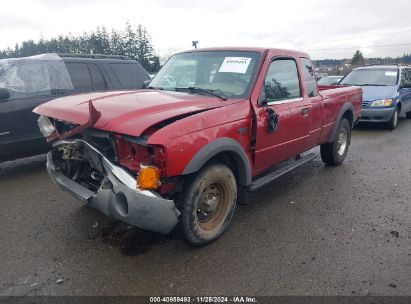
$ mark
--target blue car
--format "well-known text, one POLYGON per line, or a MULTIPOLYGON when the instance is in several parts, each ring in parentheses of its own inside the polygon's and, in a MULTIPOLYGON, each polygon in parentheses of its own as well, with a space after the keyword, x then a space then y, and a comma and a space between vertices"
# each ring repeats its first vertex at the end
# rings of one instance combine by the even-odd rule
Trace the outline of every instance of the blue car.
POLYGON ((373 65, 371 66, 366 66, 354 69, 343 78, 339 84, 344 85, 350 85, 361 86, 363 90, 363 101, 360 121, 375 122, 384 122, 389 129, 395 129, 398 123, 398 117, 405 114, 406 118, 411 118, 411 67, 395 65, 373 65))

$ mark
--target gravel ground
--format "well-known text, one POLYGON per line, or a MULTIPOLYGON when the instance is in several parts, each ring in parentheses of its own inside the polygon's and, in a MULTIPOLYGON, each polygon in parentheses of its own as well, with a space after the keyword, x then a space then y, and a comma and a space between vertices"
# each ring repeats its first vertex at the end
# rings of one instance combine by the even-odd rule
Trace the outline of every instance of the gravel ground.
POLYGON ((355 130, 348 157, 342 166, 334 168, 324 166, 319 157, 250 196, 250 205, 238 207, 229 231, 219 241, 200 249, 195 249, 178 239, 146 232, 114 222, 98 212, 83 206, 68 194, 61 191, 50 181, 45 169, 45 155, 41 156, 0 164, 0 295, 211 295, 391 295, 411 295, 411 212, 410 207, 411 155, 411 121, 402 120, 397 130, 391 132, 375 126, 361 126, 355 130))

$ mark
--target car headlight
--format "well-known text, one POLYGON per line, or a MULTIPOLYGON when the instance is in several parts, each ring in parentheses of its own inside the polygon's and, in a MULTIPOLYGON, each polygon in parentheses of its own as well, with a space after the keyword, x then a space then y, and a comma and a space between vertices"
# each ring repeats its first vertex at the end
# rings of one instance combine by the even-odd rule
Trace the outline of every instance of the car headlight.
POLYGON ((370 106, 373 107, 384 107, 391 106, 393 103, 393 99, 384 99, 382 100, 376 100, 372 102, 370 106))
POLYGON ((53 124, 48 117, 41 115, 38 119, 38 125, 40 130, 44 137, 49 137, 55 130, 55 128, 53 124))

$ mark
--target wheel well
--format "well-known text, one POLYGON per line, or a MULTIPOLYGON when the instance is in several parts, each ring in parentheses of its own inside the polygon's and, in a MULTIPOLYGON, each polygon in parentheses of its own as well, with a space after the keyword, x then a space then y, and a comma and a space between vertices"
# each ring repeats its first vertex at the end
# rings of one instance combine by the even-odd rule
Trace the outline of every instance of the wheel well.
MULTIPOLYGON (((215 155, 211 158, 197 171, 192 173, 192 174, 196 173, 207 166, 214 163, 220 163, 225 165, 232 171, 235 178, 237 184, 241 184, 240 175, 240 174, 244 174, 246 173, 239 171, 242 169, 240 169, 242 165, 238 162, 242 161, 237 158, 239 158, 235 153, 227 151, 223 152, 221 152, 215 155)), ((185 178, 184 183, 184 185, 187 181, 185 178)), ((183 184, 180 185, 183 186, 183 184)))
POLYGON ((353 128, 353 123, 354 123, 353 119, 354 120, 352 111, 348 110, 343 114, 342 119, 345 118, 347 119, 351 128, 353 128))
POLYGON ((233 173, 236 179, 237 183, 239 182, 239 177, 240 171, 239 173, 240 168, 237 157, 235 153, 230 152, 226 151, 228 152, 223 152, 219 153, 211 158, 211 159, 207 161, 203 167, 207 166, 211 163, 213 163, 217 162, 225 164, 233 173))
POLYGON ((239 185, 246 186, 251 183, 251 165, 249 157, 246 153, 244 148, 236 141, 230 138, 223 137, 215 140, 209 143, 198 151, 192 158, 186 166, 182 174, 185 175, 197 172, 207 164, 212 161, 219 161, 229 166, 235 175, 239 185))

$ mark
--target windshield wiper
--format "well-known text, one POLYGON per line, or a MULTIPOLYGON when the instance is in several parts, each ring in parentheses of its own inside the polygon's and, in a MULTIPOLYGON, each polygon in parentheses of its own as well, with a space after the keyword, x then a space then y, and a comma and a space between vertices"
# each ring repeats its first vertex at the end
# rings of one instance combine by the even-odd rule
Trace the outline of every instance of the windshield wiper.
POLYGON ((371 84, 365 83, 367 84, 362 84, 359 86, 386 86, 388 85, 380 84, 371 84))
POLYGON ((198 87, 188 86, 190 87, 177 87, 176 86, 175 91, 187 91, 187 90, 191 92, 205 93, 219 98, 224 101, 228 99, 227 98, 226 96, 221 90, 217 89, 214 90, 210 89, 206 89, 198 87))
POLYGON ((165 88, 161 87, 148 86, 147 89, 161 90, 165 90, 163 89, 165 88))

